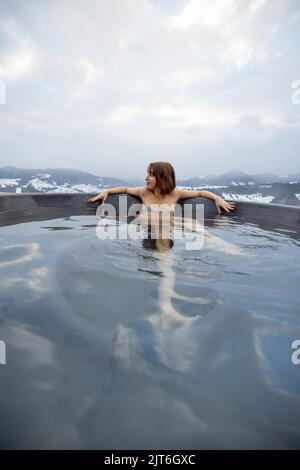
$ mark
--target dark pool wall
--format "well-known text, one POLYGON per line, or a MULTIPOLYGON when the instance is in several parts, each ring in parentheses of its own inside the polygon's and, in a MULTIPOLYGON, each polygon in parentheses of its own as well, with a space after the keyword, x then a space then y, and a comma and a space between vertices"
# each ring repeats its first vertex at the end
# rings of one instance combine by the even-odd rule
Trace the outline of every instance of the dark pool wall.
MULTIPOLYGON (((0 224, 4 225, 18 223, 33 220, 40 220, 58 217, 89 214, 94 215, 99 204, 91 204, 87 201, 94 194, 75 194, 71 193, 49 194, 34 194, 6 194, 0 195, 0 224)), ((300 228, 300 207, 272 204, 268 204, 252 202, 245 202, 237 201, 235 210, 229 214, 223 211, 222 214, 226 216, 237 217, 243 219, 252 220, 265 228, 275 225, 283 225, 296 228, 300 228)), ((195 209, 197 204, 204 204, 204 210, 205 220, 210 220, 219 217, 217 213, 215 205, 213 201, 203 198, 196 198, 182 200, 180 205, 187 204, 191 204, 193 208, 193 215, 195 215, 195 209)), ((119 195, 112 195, 107 198, 106 202, 114 205, 116 209, 116 213, 118 216, 119 200, 119 195)), ((133 204, 138 204, 142 201, 138 198, 127 195, 127 208, 133 204)))

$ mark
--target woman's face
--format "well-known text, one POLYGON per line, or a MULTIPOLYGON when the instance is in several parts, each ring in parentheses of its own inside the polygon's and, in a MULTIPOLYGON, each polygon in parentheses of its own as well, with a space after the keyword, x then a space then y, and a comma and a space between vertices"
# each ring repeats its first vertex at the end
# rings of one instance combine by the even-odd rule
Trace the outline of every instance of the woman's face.
POLYGON ((152 174, 151 170, 150 172, 147 172, 147 174, 145 178, 146 184, 147 189, 151 190, 155 190, 154 189, 156 185, 156 177, 152 174))

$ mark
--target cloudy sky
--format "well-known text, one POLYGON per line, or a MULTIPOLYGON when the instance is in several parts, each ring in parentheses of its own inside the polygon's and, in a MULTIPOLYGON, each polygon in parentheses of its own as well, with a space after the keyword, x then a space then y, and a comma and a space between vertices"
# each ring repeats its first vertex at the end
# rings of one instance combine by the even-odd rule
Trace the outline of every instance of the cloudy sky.
POLYGON ((21 0, 0 0, 0 78, 5 87, 5 103, 0 104, 0 166, 9 164, 22 167, 68 167, 86 170, 102 176, 138 178, 144 175, 147 162, 155 160, 167 160, 173 163, 180 178, 237 170, 253 173, 266 171, 284 174, 300 171, 300 104, 291 97, 297 93, 291 85, 300 78, 300 0, 21 0))

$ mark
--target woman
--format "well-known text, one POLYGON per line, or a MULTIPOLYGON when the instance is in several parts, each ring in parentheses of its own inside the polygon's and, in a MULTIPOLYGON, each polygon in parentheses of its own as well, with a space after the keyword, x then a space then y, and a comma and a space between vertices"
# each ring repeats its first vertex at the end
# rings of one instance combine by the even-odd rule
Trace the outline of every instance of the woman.
POLYGON ((222 209, 228 212, 235 209, 235 203, 228 203, 219 196, 209 191, 203 190, 197 191, 187 190, 176 188, 176 180, 174 168, 169 162, 154 162, 149 164, 146 177, 145 176, 146 186, 144 187, 118 187, 105 190, 98 195, 90 199, 89 202, 95 202, 102 199, 103 203, 107 199, 108 195, 115 194, 126 193, 130 195, 139 197, 142 201, 143 205, 149 210, 152 204, 166 204, 172 206, 177 203, 180 199, 189 198, 202 197, 210 199, 214 201, 218 212, 220 215, 222 209))
MULTIPOLYGON (((141 223, 146 231, 151 229, 151 233, 143 243, 144 247, 164 251, 169 249, 173 246, 173 242, 169 238, 170 228, 182 227, 182 218, 174 216, 175 212, 174 209, 179 199, 189 198, 202 197, 214 200, 219 214, 220 214, 222 209, 228 212, 235 209, 235 203, 228 203, 218 196, 211 192, 203 190, 198 191, 186 190, 176 188, 176 181, 174 168, 169 162, 154 162, 149 164, 145 178, 146 186, 133 188, 125 187, 119 187, 105 190, 98 195, 88 200, 93 203, 99 200, 105 201, 109 195, 114 194, 126 193, 138 197, 142 200, 142 213, 136 219, 135 223, 141 223)), ((239 247, 236 247, 207 232, 196 219, 191 218, 184 216, 184 230, 188 232, 195 232, 199 234, 205 234, 207 243, 212 244, 214 248, 231 254, 238 255, 243 254, 239 247)))

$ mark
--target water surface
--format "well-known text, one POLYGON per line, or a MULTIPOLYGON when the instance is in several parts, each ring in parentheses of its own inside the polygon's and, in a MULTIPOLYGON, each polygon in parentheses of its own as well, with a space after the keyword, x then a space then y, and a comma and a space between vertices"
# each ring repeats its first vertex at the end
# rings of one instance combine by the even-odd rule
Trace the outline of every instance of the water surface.
POLYGON ((253 223, 240 224, 236 218, 221 217, 207 226, 208 232, 236 247, 243 253, 236 256, 207 241, 201 250, 184 250, 184 240, 174 240, 173 248, 160 253, 138 239, 100 240, 96 237, 97 218, 93 216, 75 216, 52 220, 24 223, 0 228, 0 339, 6 342, 7 364, 0 367, 0 448, 148 448, 168 449, 237 448, 298 448, 300 441, 300 367, 291 363, 291 342, 300 338, 299 296, 300 277, 299 264, 299 233, 289 229, 264 230, 253 223))

